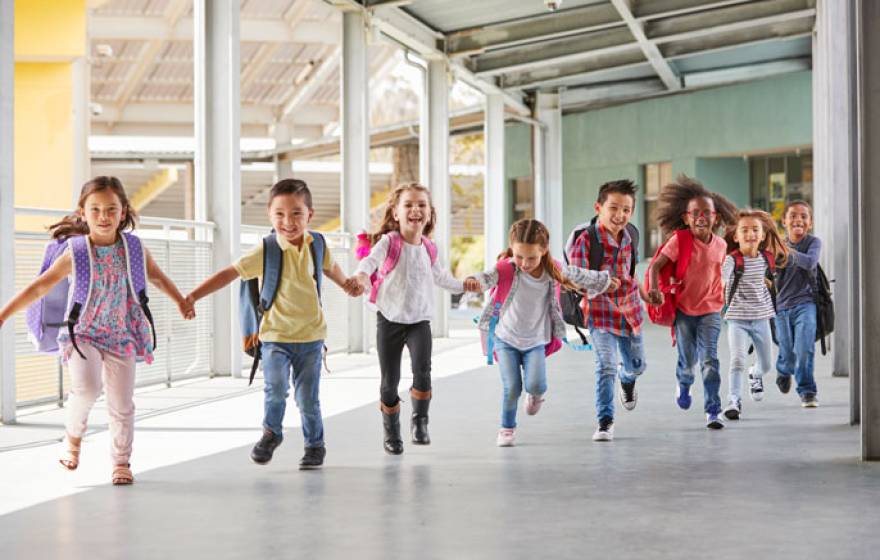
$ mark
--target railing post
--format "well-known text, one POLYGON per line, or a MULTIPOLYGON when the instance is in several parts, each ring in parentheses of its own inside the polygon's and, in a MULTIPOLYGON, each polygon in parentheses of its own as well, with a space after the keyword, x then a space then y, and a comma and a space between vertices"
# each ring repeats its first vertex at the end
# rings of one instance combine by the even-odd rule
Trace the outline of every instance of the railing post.
MULTIPOLYGON (((172 337, 171 334, 172 325, 171 316, 173 309, 170 304, 170 298, 165 297, 165 326, 164 330, 165 334, 164 341, 166 352, 166 387, 171 387, 172 380, 173 354, 170 347, 172 337)), ((165 259, 163 269, 166 273, 170 274, 171 258, 170 227, 166 225, 162 227, 165 238, 165 259)))
MULTIPOLYGON (((14 294, 15 287, 14 176, 14 134, 13 130, 14 118, 13 104, 14 96, 14 0, 0 0, 0 302, 7 302, 14 294)), ((14 423, 16 415, 15 350, 15 321, 11 318, 0 331, 0 420, 4 423, 14 423)))

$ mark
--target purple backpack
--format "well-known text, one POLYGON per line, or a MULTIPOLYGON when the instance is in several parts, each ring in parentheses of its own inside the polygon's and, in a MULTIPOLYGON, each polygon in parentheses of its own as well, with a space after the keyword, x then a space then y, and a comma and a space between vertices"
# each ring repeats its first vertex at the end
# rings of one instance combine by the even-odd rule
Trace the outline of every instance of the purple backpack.
MULTIPOLYGON (((25 312, 30 339, 37 351, 52 353, 60 350, 57 340, 60 328, 66 326, 73 347, 81 357, 86 358, 77 346, 74 334, 74 327, 88 303, 91 291, 93 256, 88 236, 81 235, 51 241, 46 248, 39 274, 43 274, 70 246, 73 283, 72 289, 67 277, 54 286, 44 297, 30 305, 25 312)), ((142 308, 151 327, 154 349, 156 345, 156 334, 152 315, 147 305, 149 300, 146 294, 146 271, 142 242, 134 234, 122 232, 122 238, 125 249, 129 288, 142 308)))

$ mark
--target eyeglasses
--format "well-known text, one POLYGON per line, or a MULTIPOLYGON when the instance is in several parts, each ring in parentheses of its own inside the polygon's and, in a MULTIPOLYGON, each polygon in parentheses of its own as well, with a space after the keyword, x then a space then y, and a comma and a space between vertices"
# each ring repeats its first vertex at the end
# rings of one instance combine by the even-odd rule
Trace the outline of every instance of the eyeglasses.
POLYGON ((686 213, 694 219, 698 219, 702 217, 707 218, 711 218, 716 216, 718 214, 714 211, 709 211, 693 210, 686 213))

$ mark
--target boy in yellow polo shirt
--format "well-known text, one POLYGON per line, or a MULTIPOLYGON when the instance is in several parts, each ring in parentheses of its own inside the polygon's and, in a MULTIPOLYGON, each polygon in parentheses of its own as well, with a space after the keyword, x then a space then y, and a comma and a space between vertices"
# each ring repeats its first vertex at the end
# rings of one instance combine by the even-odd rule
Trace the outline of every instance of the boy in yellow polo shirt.
MULTIPOLYGON (((306 229, 313 215, 311 194, 305 182, 294 179, 286 179, 274 184, 269 193, 268 212, 282 256, 281 276, 275 298, 262 320, 259 332, 265 384, 263 435, 250 454, 254 463, 265 464, 271 460, 275 449, 283 440, 282 427, 292 370, 295 401, 300 411, 306 451, 300 463, 300 468, 307 469, 322 466, 325 455, 325 448, 319 398, 319 384, 326 325, 313 275, 312 236, 306 229)), ((236 279, 247 280, 263 276, 263 244, 260 244, 232 265, 221 270, 207 279, 187 296, 187 301, 192 303, 220 289, 236 279)), ((356 281, 347 277, 325 248, 322 268, 325 275, 351 295, 360 295, 362 289, 356 281)))

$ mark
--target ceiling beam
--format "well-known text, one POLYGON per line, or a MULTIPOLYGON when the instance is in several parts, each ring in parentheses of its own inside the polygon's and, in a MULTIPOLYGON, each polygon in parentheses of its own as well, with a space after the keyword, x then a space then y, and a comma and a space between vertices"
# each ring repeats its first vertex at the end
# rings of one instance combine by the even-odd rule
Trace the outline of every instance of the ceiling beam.
POLYGON ((712 70, 689 73, 684 75, 684 85, 689 88, 704 87, 759 79, 784 73, 803 71, 811 69, 811 57, 800 57, 793 59, 776 61, 712 70))
POLYGON ((668 90, 662 81, 655 78, 642 80, 607 86, 598 86, 566 89, 562 93, 562 108, 570 108, 574 106, 584 107, 604 103, 642 97, 661 93, 668 90))
POLYGON ((718 32, 743 29, 764 25, 768 25, 815 16, 815 7, 810 7, 814 0, 768 0, 761 2, 740 5, 645 23, 645 35, 657 44, 682 39, 711 35, 718 32))
MULTIPOLYGON (((292 28, 283 19, 273 20, 242 19, 240 23, 241 42, 282 42, 328 44, 338 44, 341 40, 340 27, 332 22, 300 21, 292 28)), ((90 39, 146 40, 162 39, 169 35, 169 27, 167 21, 162 17, 131 17, 96 15, 89 18, 88 29, 90 39)), ((170 30, 172 36, 181 40, 191 40, 193 36, 193 18, 186 17, 179 20, 170 30)))
POLYGON ((631 0, 611 0, 612 4, 626 24, 647 59, 667 88, 673 92, 682 88, 681 80, 676 74, 660 52, 656 45, 648 40, 644 32, 643 23, 636 20, 633 14, 631 0))
POLYGON ((341 59, 341 48, 337 46, 321 60, 313 64, 312 70, 302 82, 293 85, 290 91, 289 96, 281 105, 282 109, 278 118, 279 122, 285 121, 303 105, 310 100, 317 90, 325 84, 327 80, 338 67, 341 59))
POLYGON ((754 0, 716 0, 712 1, 702 0, 654 0, 651 2, 637 2, 634 8, 634 14, 637 20, 643 21, 652 19, 667 18, 697 12, 712 10, 722 7, 751 2, 754 0))
POLYGON ((252 59, 243 70, 241 74, 240 90, 243 97, 252 84, 254 84, 263 69, 269 62, 281 46, 281 43, 261 43, 252 59))
MULTIPOLYGON (((92 117, 92 122, 103 123, 143 123, 192 124, 194 117, 194 108, 192 104, 184 103, 130 103, 123 107, 105 103, 101 114, 92 117)), ((270 124, 274 122, 274 114, 270 107, 247 105, 241 107, 241 124, 270 124)))

